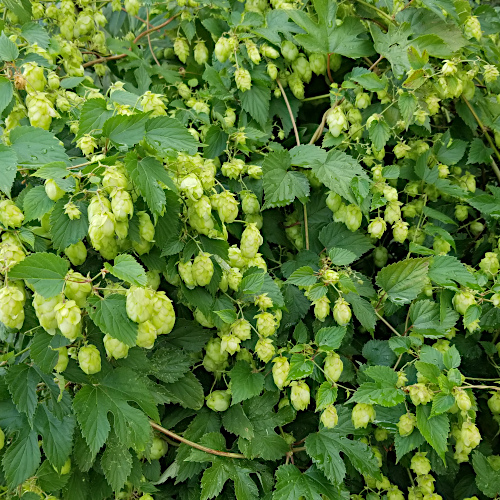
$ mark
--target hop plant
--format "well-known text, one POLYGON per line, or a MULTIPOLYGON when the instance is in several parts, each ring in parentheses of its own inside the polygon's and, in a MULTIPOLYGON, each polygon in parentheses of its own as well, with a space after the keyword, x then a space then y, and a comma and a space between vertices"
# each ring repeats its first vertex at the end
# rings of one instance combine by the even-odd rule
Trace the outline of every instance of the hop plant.
POLYGON ((79 349, 78 355, 78 360, 80 368, 88 375, 91 375, 100 372, 101 368, 101 359, 99 351, 95 345, 90 344, 79 349))
POLYGON ((406 413, 400 417, 399 421, 397 425, 398 426, 399 434, 404 437, 410 435, 413 431, 417 423, 415 414, 410 413, 406 413))
POLYGON ((295 410, 300 411, 305 410, 309 406, 310 400, 310 390, 308 385, 302 380, 298 381, 292 381, 290 384, 291 388, 290 401, 295 410))
POLYGON ((87 297, 91 293, 92 289, 91 282, 80 273, 74 271, 70 271, 66 276, 66 283, 64 292, 67 298, 74 301, 81 309, 85 306, 87 297))
POLYGON ((71 300, 56 304, 54 308, 57 325, 63 336, 64 336, 73 342, 81 333, 82 326, 81 319, 81 311, 75 301, 71 300))
POLYGON ((194 50, 194 58, 198 65, 203 65, 208 62, 208 57, 209 55, 208 50, 205 44, 202 40, 201 40, 196 43, 194 50))
POLYGON ((235 82, 237 87, 240 91, 244 92, 248 90, 252 87, 252 80, 249 71, 243 68, 238 68, 235 72, 235 82))
POLYGON ((290 369, 290 365, 287 358, 282 356, 273 359, 274 364, 272 370, 273 380, 277 387, 281 390, 288 385, 287 379, 290 369))
POLYGON ((342 373, 343 369, 343 363, 338 354, 333 351, 329 351, 325 359, 325 362, 323 367, 324 373, 326 378, 329 382, 334 383, 338 381, 342 373))
POLYGON ((48 299, 41 295, 35 292, 33 298, 33 306, 40 324, 49 334, 54 335, 58 326, 56 318, 56 312, 55 310, 56 306, 63 303, 63 296, 59 294, 48 299))
POLYGON ((410 386, 408 386, 408 392, 413 403, 413 404, 417 406, 421 404, 424 405, 432 401, 433 397, 433 393, 425 384, 421 383, 417 383, 410 386))
POLYGON ((126 308, 127 316, 133 321, 137 323, 142 323, 151 319, 154 311, 154 302, 155 294, 153 290, 137 286, 133 286, 126 292, 126 308))
POLYGON ((172 302, 167 296, 165 292, 160 291, 155 293, 153 299, 153 307, 152 316, 150 320, 155 329, 156 329, 157 335, 167 334, 171 332, 174 326, 176 318, 172 302))
POLYGON ((417 476, 426 475, 431 471, 431 465, 429 459, 426 457, 427 453, 423 452, 417 452, 412 457, 410 466, 411 468, 417 476))
POLYGON ((56 373, 61 373, 65 371, 68 365, 69 361, 68 349, 67 348, 63 346, 64 347, 57 348, 58 354, 58 358, 55 366, 54 367, 54 371, 58 372, 56 373))
POLYGON ((106 352, 107 356, 114 359, 120 359, 128 357, 129 346, 119 340, 112 337, 108 334, 106 334, 103 339, 104 345, 106 352))
POLYGON ((168 443, 163 439, 157 436, 154 436, 152 442, 149 454, 149 458, 152 460, 158 460, 166 454, 168 450, 168 443))
POLYGON ((0 202, 0 223, 6 228, 10 227, 15 228, 20 227, 24 220, 24 215, 20 209, 10 200, 4 200, 0 202))
POLYGON ((206 398, 206 403, 207 407, 214 411, 219 412, 223 412, 227 410, 230 405, 231 395, 228 391, 218 390, 210 393, 206 398))
POLYGON ((143 348, 148 349, 152 349, 154 345, 155 341, 157 337, 157 331, 151 321, 145 321, 138 324, 138 333, 136 341, 136 345, 143 348))
POLYGON ((7 285, 0 289, 0 321, 9 328, 16 329, 20 329, 24 322, 25 316, 24 309, 24 305, 26 298, 24 292, 20 290, 17 286, 13 286, 7 285))
POLYGON ((337 411, 334 405, 330 404, 325 408, 320 417, 320 421, 325 428, 333 428, 337 425, 338 421, 338 416, 337 411))
POLYGON ((200 252, 195 258, 192 267, 192 274, 194 279, 199 286, 205 286, 209 284, 212 278, 214 271, 214 267, 210 255, 204 252, 200 252))
POLYGON ((452 300, 453 305, 456 311, 461 314, 464 315, 466 311, 470 306, 475 304, 476 302, 474 295, 469 291, 465 290, 461 290, 455 294, 452 300))
POLYGON ((260 338, 257 342, 255 347, 255 351, 260 360, 265 363, 269 362, 275 354, 275 348, 271 339, 267 338, 260 338))
POLYGON ((327 116, 327 122, 330 132, 333 137, 338 137, 342 132, 348 128, 348 122, 342 109, 340 106, 337 106, 330 111, 327 116))
POLYGON ((352 314, 349 304, 341 297, 336 300, 333 310, 333 316, 336 322, 341 326, 345 326, 350 322, 352 314))
POLYGON ((259 249, 263 242, 263 238, 255 224, 248 224, 243 232, 240 245, 241 253, 244 258, 251 259, 255 257, 259 249))
POLYGON ((376 416, 374 407, 372 405, 363 403, 359 403, 354 406, 352 412, 351 417, 353 425, 356 429, 361 428, 366 428, 369 423, 374 421, 376 416))
POLYGON ((189 55, 189 45, 185 37, 178 36, 175 40, 174 45, 174 52, 175 54, 179 59, 182 63, 186 63, 187 59, 189 55))
POLYGON ((67 256, 70 261, 74 266, 78 266, 82 265, 85 261, 87 257, 87 250, 83 242, 81 241, 71 245, 64 250, 65 255, 67 256))

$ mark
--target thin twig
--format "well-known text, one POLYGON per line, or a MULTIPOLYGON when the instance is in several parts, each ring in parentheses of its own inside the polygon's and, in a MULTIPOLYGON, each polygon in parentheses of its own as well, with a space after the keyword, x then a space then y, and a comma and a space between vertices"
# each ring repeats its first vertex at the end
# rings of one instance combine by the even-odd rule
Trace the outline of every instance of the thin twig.
MULTIPOLYGON (((127 53, 123 54, 113 55, 112 56, 99 58, 95 60, 89 61, 83 64, 84 68, 97 64, 104 62, 107 62, 113 60, 118 60, 127 57, 127 53)), ((143 32, 136 37, 132 43, 135 44, 142 38, 149 35, 149 34, 162 28, 168 25, 173 19, 180 14, 176 14, 163 23, 159 25, 149 29, 143 32)))
POLYGON ((401 336, 401 334, 382 316, 376 311, 375 312, 376 316, 394 333, 398 336, 401 336))
POLYGON ((327 75, 331 83, 333 83, 333 78, 331 74, 330 63, 330 59, 331 53, 328 53, 327 58, 327 75))
POLYGON ((385 58, 383 57, 385 56, 381 55, 380 56, 368 69, 368 71, 370 71, 374 69, 378 64, 380 62, 385 58))
POLYGON ((300 145, 300 140, 298 131, 291 107, 283 87, 279 79, 279 77, 276 81, 283 97, 287 108, 291 119, 294 132, 297 144, 298 145, 300 145))
MULTIPOLYGON (((495 153, 495 154, 500 161, 500 154, 489 134, 487 129, 480 119, 468 100, 463 96, 461 97, 473 115, 482 131, 486 137, 488 142, 495 153)), ((500 181, 500 170, 493 157, 491 157, 493 170, 498 180, 500 181)))
MULTIPOLYGON (((161 67, 161 65, 158 60, 153 50, 151 40, 151 39, 149 32, 147 36, 148 44, 149 48, 154 60, 155 60, 156 64, 161 67)), ((149 9, 147 9, 147 24, 149 27, 149 9)))
POLYGON ((359 3, 364 6, 372 9, 379 14, 379 16, 387 20, 388 21, 392 24, 394 24, 394 21, 391 16, 390 16, 386 13, 380 9, 373 5, 368 3, 363 0, 355 0, 359 3))

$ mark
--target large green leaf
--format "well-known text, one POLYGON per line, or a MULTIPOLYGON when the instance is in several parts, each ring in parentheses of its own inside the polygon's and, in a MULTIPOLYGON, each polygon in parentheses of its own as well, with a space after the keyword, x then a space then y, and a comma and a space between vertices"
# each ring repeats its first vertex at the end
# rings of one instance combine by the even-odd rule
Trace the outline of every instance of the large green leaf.
MULTIPOLYGON (((18 161, 16 153, 13 149, 0 144, 0 190, 4 192, 6 195, 10 196, 10 191, 17 173, 17 165, 18 161)), ((1 78, 0 83, 1 85, 1 78)))
POLYGON ((86 201, 80 200, 74 200, 73 202, 80 211, 80 217, 76 219, 71 219, 66 213, 65 206, 68 201, 68 197, 64 197, 56 203, 50 215, 50 228, 53 245, 57 250, 62 251, 71 245, 83 240, 87 234, 88 230, 88 217, 87 213, 88 205, 86 201))
POLYGON ((417 426, 422 435, 429 444, 434 449, 444 462, 447 448, 448 436, 450 429, 449 419, 446 413, 431 417, 431 412, 432 410, 430 405, 419 405, 417 408, 417 426))
POLYGON ((145 133, 146 140, 161 153, 166 153, 170 151, 183 151, 189 154, 193 154, 197 151, 199 144, 180 122, 175 119, 167 117, 157 117, 149 120, 146 124, 145 133))

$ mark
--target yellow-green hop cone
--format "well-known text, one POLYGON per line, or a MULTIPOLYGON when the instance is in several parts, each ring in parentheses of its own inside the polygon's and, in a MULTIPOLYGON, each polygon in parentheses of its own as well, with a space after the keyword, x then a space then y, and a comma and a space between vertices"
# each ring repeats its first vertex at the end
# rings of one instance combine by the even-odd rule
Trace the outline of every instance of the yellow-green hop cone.
POLYGON ((78 353, 78 360, 80 368, 87 374, 89 375, 97 373, 101 370, 101 359, 99 351, 95 345, 90 344, 81 348, 78 353))
POLYGON ((241 199, 241 203, 242 209, 245 214, 256 214, 260 213, 260 205, 258 200, 256 196, 253 192, 249 191, 244 191, 240 193, 241 199))
POLYGON ((322 322, 327 318, 330 313, 330 301, 326 295, 313 302, 314 308, 314 314, 317 319, 322 322))
POLYGON ((15 228, 20 227, 24 219, 24 215, 20 209, 10 200, 4 200, 0 202, 0 223, 5 227, 3 228, 10 227, 15 228))
POLYGON ((212 278, 214 270, 214 266, 209 254, 204 252, 200 252, 195 258, 193 262, 192 269, 192 274, 198 286, 205 286, 209 284, 212 278))
POLYGON ((57 348, 58 354, 58 359, 54 369, 57 373, 61 373, 66 369, 69 362, 69 357, 67 348, 63 346, 64 347, 57 348))
POLYGON ((336 352, 330 351, 327 355, 325 361, 323 369, 326 378, 329 382, 334 383, 338 381, 342 373, 343 369, 343 363, 340 357, 336 352))
POLYGON ((500 392, 495 392, 488 400, 488 406, 491 412, 495 415, 500 415, 500 392))
POLYGON ((254 224, 248 224, 242 234, 240 246, 242 256, 247 259, 251 259, 255 257, 259 249, 263 242, 263 238, 260 232, 254 224))
POLYGON ((220 37, 215 44, 214 53, 217 59, 221 62, 225 62, 229 57, 231 53, 232 48, 232 44, 229 38, 220 37))
POLYGON ((140 498, 139 496, 139 500, 154 500, 154 499, 151 495, 147 494, 143 494, 140 498))
POLYGON ((385 231, 387 226, 385 220, 380 217, 376 217, 378 218, 373 219, 368 226, 367 230, 370 235, 375 238, 380 239, 383 235, 385 231))
POLYGON ((155 341, 157 337, 157 331, 153 325, 150 321, 147 321, 139 323, 138 328, 138 333, 136 343, 137 346, 149 349, 153 348, 155 341))
POLYGON ((255 65, 259 64, 261 60, 261 56, 259 52, 259 50, 257 46, 253 41, 249 40, 248 39, 245 43, 248 55, 250 59, 255 65))
POLYGON ((57 324, 63 336, 64 336, 73 342, 80 335, 82 327, 81 318, 81 311, 74 300, 71 300, 63 302, 57 304, 54 309, 55 311, 57 324))
POLYGON ((333 310, 333 316, 335 320, 340 326, 344 326, 348 324, 351 319, 352 313, 349 304, 341 297, 336 300, 333 310))
POLYGON ((252 87, 252 80, 249 71, 243 68, 238 68, 235 72, 235 82, 237 87, 240 91, 244 92, 248 90, 252 87))
POLYGON ((126 292, 126 309, 128 317, 133 321, 137 323, 142 323, 149 320, 153 313, 153 304, 155 293, 152 289, 137 286, 133 286, 126 292))
POLYGON ((179 275, 182 280, 188 288, 193 288, 198 284, 194 277, 193 272, 193 265, 192 261, 188 261, 184 263, 182 262, 178 262, 178 269, 179 275))
POLYGON ((24 322, 25 316, 24 312, 25 294, 16 286, 9 285, 0 289, 0 321, 9 328, 16 329, 20 329, 24 322))
POLYGON ((478 20, 476 16, 469 16, 465 21, 463 26, 465 35, 467 39, 475 38, 479 41, 482 37, 482 33, 480 21, 478 20))
POLYGON ((203 195, 203 187, 201 182, 197 175, 193 173, 187 175, 181 180, 179 188, 190 200, 195 201, 199 200, 203 195))
POLYGON ((239 338, 242 341, 247 340, 251 338, 251 327, 250 323, 246 320, 241 318, 231 324, 231 330, 232 334, 239 338))
POLYGON ((274 358, 273 361, 274 364, 272 369, 272 373, 274 382, 281 391, 288 383, 286 380, 288 376, 290 369, 290 365, 286 357, 280 356, 281 357, 274 358))
POLYGON ((410 386, 408 386, 408 392, 412 401, 415 406, 417 406, 421 404, 424 405, 432 401, 433 397, 433 393, 425 384, 421 383, 417 383, 410 386))
POLYGON ((228 191, 223 191, 223 192, 212 196, 211 200, 213 207, 217 209, 220 218, 222 222, 230 224, 237 218, 238 214, 238 203, 236 199, 234 194, 228 191))
POLYGON ((226 411, 229 407, 231 398, 231 394, 226 391, 222 390, 214 391, 206 397, 206 403, 207 407, 214 411, 219 412, 226 411))
POLYGON ((417 476, 420 475, 424 475, 428 474, 431 470, 431 465, 429 459, 425 456, 428 454, 424 452, 418 452, 412 457, 410 467, 414 472, 417 476))
POLYGON ((228 284, 229 288, 234 291, 238 291, 239 288, 241 283, 242 278, 242 274, 239 269, 235 267, 231 267, 228 277, 228 284))
POLYGON ((399 433, 402 437, 408 436, 412 433, 417 423, 415 414, 410 413, 406 413, 400 417, 399 421, 397 425, 399 433))
POLYGON ((268 297, 267 293, 263 293, 265 294, 258 295, 255 299, 254 303, 260 310, 264 311, 274 306, 271 298, 269 297, 268 297))
POLYGON ((108 334, 106 334, 103 339, 103 341, 107 356, 111 358, 118 359, 126 358, 128 356, 129 346, 119 340, 112 337, 108 334))
POLYGON ((66 282, 64 293, 69 300, 74 300, 79 307, 82 308, 85 306, 88 296, 92 290, 92 286, 91 282, 80 273, 73 271, 69 271, 65 278, 66 282))
POLYGON ((0 449, 1 451, 4 447, 5 443, 5 436, 4 432, 0 427, 0 449))
POLYGON ((354 407, 352 411, 351 419, 353 424, 356 429, 361 428, 366 428, 369 423, 374 421, 376 416, 374 407, 372 405, 363 403, 357 403, 354 407))
POLYGON ((246 166, 243 160, 236 158, 234 158, 231 160, 223 163, 221 167, 221 171, 223 175, 231 179, 239 179, 240 175, 244 173, 246 166))
POLYGON ((234 354, 240 350, 240 344, 241 340, 237 336, 233 334, 227 334, 221 336, 221 349, 227 352, 230 356, 234 354))
POLYGON ((55 306, 63 303, 63 298, 62 294, 57 295, 48 299, 35 292, 33 298, 33 306, 40 324, 49 334, 54 335, 58 326, 56 318, 55 306))
POLYGON ((189 55, 189 45, 186 39, 187 38, 181 37, 180 36, 175 39, 174 44, 174 52, 181 62, 186 63, 188 55, 189 55))
POLYGON ((471 422, 464 422, 461 429, 460 434, 463 443, 466 447, 470 448, 474 448, 478 446, 481 440, 481 436, 479 430, 475 424, 471 422))
POLYGON ((54 179, 46 179, 44 187, 45 187, 45 191, 48 197, 53 201, 57 201, 63 197, 66 194, 64 190, 59 187, 54 179))
POLYGON ((150 251, 153 246, 155 231, 155 229, 150 217, 146 212, 138 212, 139 222, 139 234, 141 238, 140 242, 133 241, 132 244, 137 253, 141 255, 150 251))
POLYGON ((133 215, 134 210, 131 196, 129 192, 123 189, 116 188, 111 194, 111 208, 116 220, 119 221, 128 221, 133 215))
POLYGON ((149 456, 151 460, 158 460, 166 454, 168 450, 168 443, 163 439, 157 436, 154 436, 153 439, 150 451, 149 456))
POLYGON ((480 261, 479 266, 484 273, 495 276, 499 270, 499 262, 497 254, 494 252, 486 252, 484 258, 480 261))
POLYGON ((255 351, 260 360, 266 363, 271 360, 275 353, 275 348, 271 339, 267 338, 262 338, 257 341, 255 348, 255 351))
POLYGON ((301 411, 306 409, 309 405, 310 401, 310 390, 308 385, 304 381, 300 380, 301 381, 293 381, 290 383, 291 389, 291 393, 290 400, 292 405, 297 411, 301 411))
POLYGON ((454 387, 452 393, 455 398, 455 401, 458 407, 462 411, 469 411, 472 405, 472 402, 469 396, 465 390, 459 387, 454 387))
POLYGON ((202 41, 198 41, 195 46, 194 51, 194 58, 198 65, 204 65, 208 60, 209 55, 208 50, 205 44, 206 43, 202 41))
POLYGON ((338 415, 335 406, 332 404, 327 406, 321 415, 320 420, 324 427, 329 428, 333 428, 337 425, 338 421, 338 415))
POLYGON ((264 312, 256 315, 254 318, 257 319, 256 326, 258 333, 264 337, 268 337, 274 334, 276 330, 276 323, 275 318, 272 313, 264 312))
POLYGON ((174 326, 176 318, 172 302, 167 296, 165 292, 160 291, 155 293, 153 301, 153 313, 150 321, 156 329, 158 335, 167 334, 171 332, 174 326))
POLYGON ((402 491, 396 486, 390 486, 392 487, 387 490, 387 500, 405 500, 405 497, 402 491))
POLYGON ((351 204, 346 207, 345 222, 346 226, 349 230, 353 232, 357 230, 360 226, 362 221, 362 211, 357 205, 351 204))

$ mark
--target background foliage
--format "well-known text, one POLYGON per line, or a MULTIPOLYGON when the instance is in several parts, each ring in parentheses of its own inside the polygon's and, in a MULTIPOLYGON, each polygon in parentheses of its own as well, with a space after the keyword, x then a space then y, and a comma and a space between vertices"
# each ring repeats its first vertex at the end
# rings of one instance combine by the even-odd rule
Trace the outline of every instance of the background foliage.
POLYGON ((0 43, 0 121, 3 131, 0 147, 0 338, 0 497, 27 499, 239 499, 306 500, 347 498, 426 499, 497 498, 500 493, 500 366, 500 295, 497 224, 500 213, 500 113, 499 46, 500 12, 494 3, 457 0, 304 1, 231 0, 158 2, 133 0, 39 2, 3 0, 0 43))

